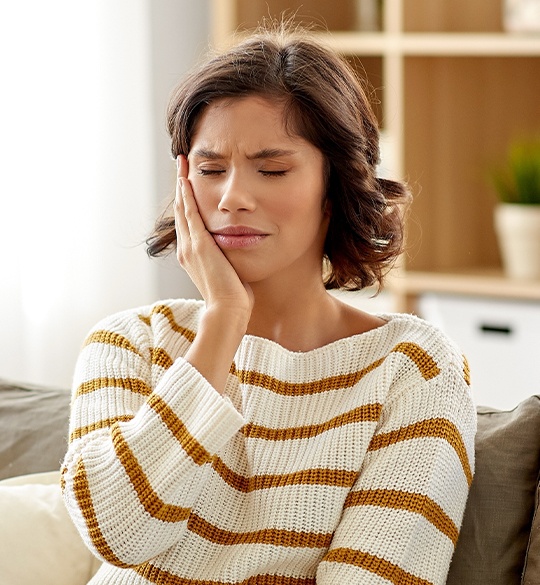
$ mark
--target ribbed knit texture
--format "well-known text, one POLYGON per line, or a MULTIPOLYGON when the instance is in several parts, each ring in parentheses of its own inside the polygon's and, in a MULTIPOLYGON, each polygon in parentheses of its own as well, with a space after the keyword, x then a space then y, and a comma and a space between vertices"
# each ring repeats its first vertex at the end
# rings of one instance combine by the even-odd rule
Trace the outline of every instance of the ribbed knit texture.
POLYGON ((204 305, 197 301, 171 301, 118 314, 103 321, 91 332, 80 355, 75 374, 69 448, 63 467, 62 484, 66 505, 87 546, 106 563, 90 583, 134 585, 146 584, 199 585, 237 584, 284 585, 332 584, 341 585, 443 585, 457 538, 472 476, 476 416, 470 393, 467 364, 457 349, 434 328, 413 316, 386 314, 384 326, 308 352, 292 352, 269 340, 245 335, 232 365, 225 396, 219 395, 183 357, 195 336, 204 305))

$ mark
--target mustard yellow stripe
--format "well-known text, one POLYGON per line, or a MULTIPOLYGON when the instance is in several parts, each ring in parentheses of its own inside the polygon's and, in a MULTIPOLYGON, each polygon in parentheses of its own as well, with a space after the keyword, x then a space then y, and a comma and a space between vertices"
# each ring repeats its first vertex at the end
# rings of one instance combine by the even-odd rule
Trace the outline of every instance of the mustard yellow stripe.
POLYGON ((79 396, 90 393, 103 388, 110 387, 120 388, 139 394, 147 396, 153 391, 148 384, 142 380, 137 378, 113 378, 103 377, 101 378, 95 378, 81 384, 77 389, 76 396, 79 396))
POLYGON ((270 528, 247 532, 239 532, 224 530, 208 522, 199 516, 191 514, 188 521, 188 529, 202 538, 214 543, 225 546, 231 546, 243 544, 269 544, 277 546, 300 548, 325 548, 329 546, 332 539, 332 533, 320 533, 270 528))
POLYGON ((408 342, 398 344, 394 347, 391 353, 397 352, 402 353, 411 359, 416 365, 424 379, 429 380, 439 375, 440 370, 432 357, 421 347, 416 344, 408 342))
POLYGON ((128 339, 121 335, 116 333, 105 330, 101 330, 91 333, 84 342, 84 346, 94 343, 99 343, 111 345, 119 348, 128 350, 139 355, 141 355, 138 350, 128 339))
MULTIPOLYGON (((310 382, 296 383, 284 381, 260 372, 248 370, 231 370, 239 379, 241 383, 263 388, 281 395, 291 396, 310 395, 354 386, 366 375, 381 365, 385 360, 387 356, 375 361, 363 369, 347 374, 333 376, 310 382)), ((441 371, 431 356, 417 344, 406 342, 395 346, 390 353, 402 353, 414 362, 424 379, 428 380, 438 375, 441 371)))
POLYGON ((121 433, 119 426, 116 423, 111 429, 114 447, 117 455, 144 509, 154 518, 170 523, 183 521, 187 519, 190 513, 190 509, 166 503, 162 501, 153 489, 145 474, 121 433))
POLYGON ((358 471, 350 471, 338 469, 317 468, 305 470, 287 474, 263 475, 246 477, 233 471, 225 465, 221 459, 214 457, 212 467, 226 483, 238 491, 244 493, 248 493, 260 490, 293 485, 325 485, 350 488, 354 485, 358 475, 358 471))
POLYGON ((151 356, 151 363, 159 366, 165 369, 167 369, 172 366, 173 362, 172 358, 168 354, 163 348, 153 348, 150 350, 151 356))
POLYGON ((142 315, 139 314, 138 316, 139 320, 140 320, 148 326, 151 326, 151 321, 150 317, 142 315))
POLYGON ((71 442, 76 439, 80 438, 85 435, 96 430, 106 428, 110 428, 114 423, 119 422, 126 422, 133 419, 134 415, 122 415, 116 417, 100 420, 96 422, 86 426, 76 428, 70 435, 69 440, 71 442))
POLYGON ((180 326, 175 320, 173 312, 169 306, 165 305, 155 305, 152 309, 149 315, 145 316, 140 316, 138 317, 146 323, 150 324, 151 317, 155 314, 160 314, 166 317, 172 330, 180 334, 185 337, 188 341, 192 342, 195 337, 195 332, 187 328, 180 326))
POLYGON ((425 495, 397 490, 383 489, 375 489, 371 490, 363 490, 351 492, 346 499, 344 507, 361 506, 375 506, 379 507, 405 510, 419 514, 423 516, 441 532, 447 536, 455 546, 457 542, 459 532, 457 527, 452 520, 437 503, 425 495))
POLYGON ((269 390, 280 395, 292 396, 309 395, 345 388, 353 386, 362 378, 370 372, 377 368, 385 359, 380 359, 363 369, 352 373, 325 378, 311 382, 297 383, 283 381, 268 375, 259 372, 247 370, 236 370, 235 374, 239 378, 240 382, 269 390))
POLYGON ((472 473, 466 449, 461 436, 456 426, 445 418, 434 418, 415 423, 386 433, 374 436, 367 450, 374 451, 402 441, 414 439, 431 437, 444 439, 454 448, 462 464, 465 475, 470 486, 472 479, 472 473))
POLYGON ((463 373, 465 381, 468 386, 470 386, 471 382, 470 373, 470 369, 469 364, 467 359, 464 355, 463 358, 463 373))
POLYGON ((319 424, 277 429, 265 427, 251 423, 245 425, 241 430, 246 437, 253 438, 259 438, 272 441, 282 441, 296 439, 304 439, 313 437, 332 429, 359 422, 373 422, 378 420, 382 409, 382 405, 377 403, 364 405, 319 424))
POLYGON ((210 460, 212 456, 197 440, 188 430, 184 424, 162 398, 153 393, 147 401, 148 406, 156 412, 186 452, 196 464, 202 465, 210 460))
POLYGON ((146 563, 135 569, 137 573, 151 583, 173 585, 316 585, 316 578, 305 578, 291 577, 276 575, 255 575, 241 581, 204 580, 184 578, 154 566, 150 563, 146 563))
POLYGON ((100 528, 95 512, 94 508, 86 471, 81 457, 78 462, 74 479, 74 493, 86 523, 89 535, 95 547, 101 556, 108 562, 119 567, 126 568, 130 566, 124 563, 118 559, 109 546, 100 528))
POLYGON ((377 556, 348 548, 337 548, 328 552, 323 559, 323 561, 330 562, 343 563, 356 566, 375 574, 385 579, 395 585, 434 585, 431 582, 407 572, 397 565, 377 556))

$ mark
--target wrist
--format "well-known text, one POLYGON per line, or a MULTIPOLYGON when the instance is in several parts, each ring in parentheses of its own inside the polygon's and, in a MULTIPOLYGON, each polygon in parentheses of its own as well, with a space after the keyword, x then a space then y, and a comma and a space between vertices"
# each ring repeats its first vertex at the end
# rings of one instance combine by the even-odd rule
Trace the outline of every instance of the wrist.
POLYGON ((202 316, 199 327, 199 331, 211 329, 216 329, 222 334, 228 331, 233 335, 240 335, 241 337, 246 333, 250 317, 250 311, 236 307, 207 307, 202 316))
POLYGON ((213 307, 205 311, 201 317, 196 336, 190 348, 185 356, 186 360, 198 370, 219 393, 223 393, 234 357, 246 331, 249 320, 249 316, 246 311, 213 307))

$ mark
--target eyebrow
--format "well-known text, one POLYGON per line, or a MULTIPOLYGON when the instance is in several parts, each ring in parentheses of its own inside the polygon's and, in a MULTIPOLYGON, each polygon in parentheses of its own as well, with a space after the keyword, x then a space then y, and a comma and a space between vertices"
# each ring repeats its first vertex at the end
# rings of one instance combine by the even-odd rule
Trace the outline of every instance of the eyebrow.
MULTIPOLYGON (((297 151, 277 148, 266 148, 247 156, 249 160, 267 159, 272 158, 277 158, 296 154, 297 151)), ((192 152, 193 156, 210 160, 220 160, 226 158, 223 154, 209 149, 201 148, 192 152)))
POLYGON ((257 152, 252 155, 248 155, 247 158, 250 160, 276 158, 293 155, 297 152, 293 150, 280 149, 276 148, 266 148, 268 149, 263 149, 257 152))

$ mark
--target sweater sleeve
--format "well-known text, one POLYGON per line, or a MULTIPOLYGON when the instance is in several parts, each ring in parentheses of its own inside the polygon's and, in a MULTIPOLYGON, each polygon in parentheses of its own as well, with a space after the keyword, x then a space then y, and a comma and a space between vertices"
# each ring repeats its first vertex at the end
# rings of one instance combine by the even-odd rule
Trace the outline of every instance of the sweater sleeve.
POLYGON ((455 547, 473 474, 476 415, 467 380, 467 369, 454 362, 440 369, 439 373, 430 379, 410 380, 398 385, 400 389, 388 398, 356 482, 346 499, 341 520, 328 550, 318 568, 317 584, 342 583, 364 585, 444 585, 455 547))
POLYGON ((243 425, 243 419, 228 400, 215 391, 199 372, 181 357, 171 361, 164 375, 152 377, 152 355, 162 359, 164 352, 153 347, 146 326, 135 316, 106 320, 91 333, 79 357, 75 372, 70 423, 70 440, 62 471, 62 488, 67 509, 85 542, 98 558, 120 567, 136 566, 156 556, 180 540, 185 532, 190 509, 204 485, 211 459, 243 425))

